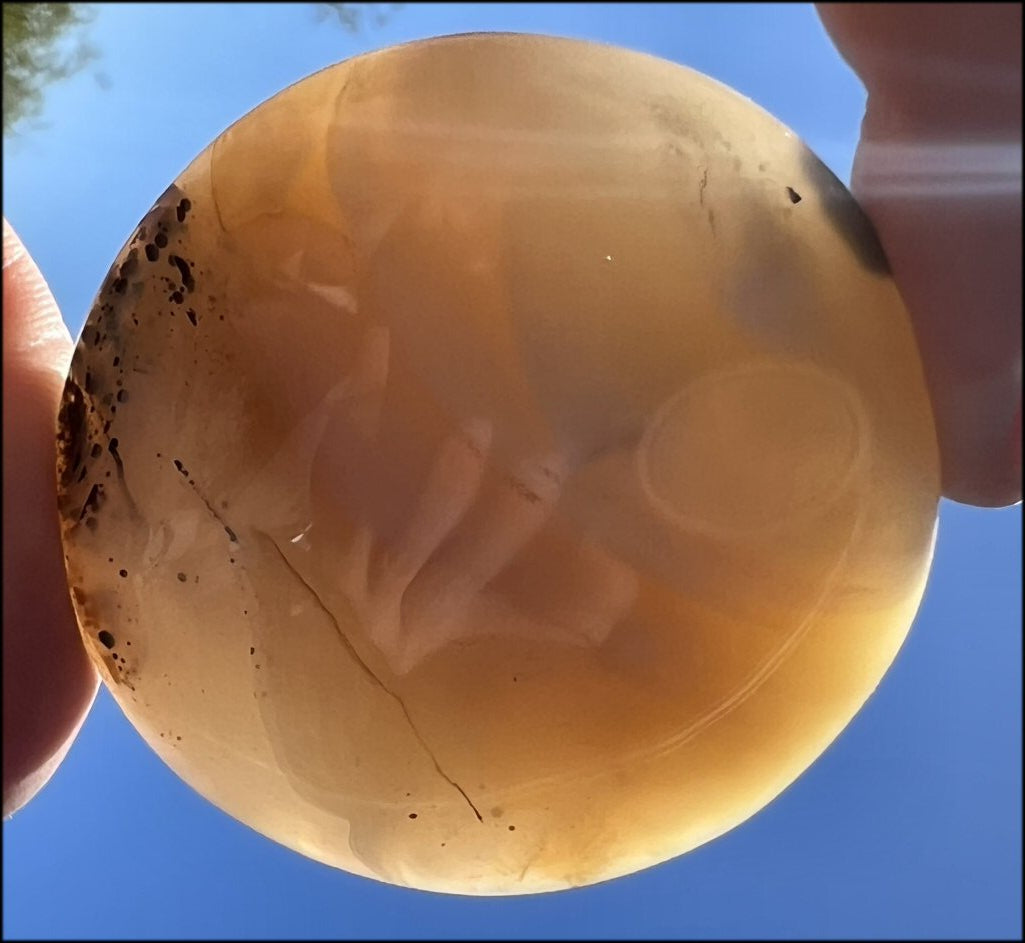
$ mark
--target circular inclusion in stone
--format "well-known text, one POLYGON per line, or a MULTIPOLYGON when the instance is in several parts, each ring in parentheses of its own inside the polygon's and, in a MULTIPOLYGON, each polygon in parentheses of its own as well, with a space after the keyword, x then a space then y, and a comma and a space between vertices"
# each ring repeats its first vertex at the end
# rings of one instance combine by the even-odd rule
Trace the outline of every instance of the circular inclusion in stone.
POLYGON ((870 226, 844 187, 787 129, 737 93, 678 65, 614 48, 537 36, 479 34, 419 42, 345 61, 285 90, 228 129, 187 168, 142 221, 105 280, 76 349, 60 416, 59 494, 69 581, 86 646, 114 696, 143 737, 184 780, 233 816, 293 849, 342 869, 401 885, 470 895, 554 891, 623 875, 683 853, 747 819, 792 782, 842 730, 882 678, 913 621, 931 558, 940 480, 932 420, 910 323, 870 226))

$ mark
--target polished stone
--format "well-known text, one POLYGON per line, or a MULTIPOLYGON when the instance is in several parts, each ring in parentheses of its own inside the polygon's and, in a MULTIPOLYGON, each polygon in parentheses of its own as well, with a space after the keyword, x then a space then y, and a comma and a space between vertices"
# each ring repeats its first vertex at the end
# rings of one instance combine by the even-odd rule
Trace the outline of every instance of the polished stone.
POLYGON ((846 190, 794 135, 746 99, 692 70, 617 48, 532 36, 478 34, 414 43, 340 63, 284 91, 231 127, 194 161, 144 218, 106 278, 76 350, 60 417, 59 493, 69 580, 85 643, 114 696, 143 737, 182 778, 227 812, 290 848, 355 873, 414 887, 469 894, 523 894, 587 884, 649 867, 719 835, 762 808, 820 755, 877 686, 911 626, 931 560, 939 487, 933 425, 912 329, 871 228, 846 190))

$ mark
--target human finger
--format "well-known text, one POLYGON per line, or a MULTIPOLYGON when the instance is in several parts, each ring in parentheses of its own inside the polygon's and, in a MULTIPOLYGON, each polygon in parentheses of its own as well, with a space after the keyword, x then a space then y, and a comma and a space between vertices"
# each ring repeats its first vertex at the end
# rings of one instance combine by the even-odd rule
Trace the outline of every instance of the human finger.
POLYGON ((852 177, 852 191, 873 221, 914 324, 933 405, 941 458, 943 494, 955 500, 981 506, 1005 506, 1021 500, 1022 207, 1021 198, 1021 8, 1019 4, 819 4, 818 11, 830 36, 867 87, 868 101, 852 177))
POLYGON ((26 804, 48 781, 68 751, 94 699, 99 681, 83 647, 69 597, 62 555, 56 499, 56 415, 73 346, 48 286, 18 237, 5 218, 3 234, 3 814, 5 818, 26 804))

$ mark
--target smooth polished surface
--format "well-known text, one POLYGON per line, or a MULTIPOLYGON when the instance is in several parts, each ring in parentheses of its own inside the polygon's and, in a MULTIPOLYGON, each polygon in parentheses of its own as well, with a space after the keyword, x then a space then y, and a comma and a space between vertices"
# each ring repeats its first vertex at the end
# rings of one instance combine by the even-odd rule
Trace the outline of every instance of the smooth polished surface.
POLYGON ((749 102, 694 72, 645 56, 570 41, 492 34, 432 40, 351 60, 296 85, 244 118, 195 161, 147 216, 111 271, 78 346, 62 412, 61 501, 71 586, 87 646, 126 713, 163 758, 206 797, 273 838, 328 863, 395 883, 462 893, 524 893, 584 884, 636 870, 685 851, 739 823, 787 786, 831 741, 875 687, 905 636, 921 594, 931 553, 939 481, 931 418, 908 320, 868 225, 842 186, 788 131, 749 102))

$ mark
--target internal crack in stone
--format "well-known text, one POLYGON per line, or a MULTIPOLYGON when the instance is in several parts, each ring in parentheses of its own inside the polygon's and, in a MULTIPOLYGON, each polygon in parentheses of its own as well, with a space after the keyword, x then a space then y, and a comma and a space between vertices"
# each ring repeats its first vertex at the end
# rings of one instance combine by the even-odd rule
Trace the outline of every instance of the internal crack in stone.
POLYGON ((369 666, 357 651, 342 629, 336 617, 323 601, 313 586, 295 569, 277 543, 269 534, 257 531, 268 540, 286 567, 306 589, 313 598, 318 606, 330 619, 343 646, 370 681, 395 701, 402 712, 413 734, 431 761, 438 775, 459 793, 473 812, 478 821, 483 823, 483 818, 480 812, 463 788, 444 771, 434 753, 417 727, 401 697, 387 686, 369 666))
POLYGON ((217 194, 217 187, 213 177, 213 171, 211 167, 211 185, 210 189, 211 195, 211 200, 214 211, 214 215, 219 227, 223 233, 227 234, 228 231, 225 225, 219 204, 217 194))
POLYGON ((542 842, 541 844, 525 863, 518 877, 518 882, 522 883, 527 873, 533 866, 541 856, 547 847, 547 842, 542 842))
POLYGON ((212 504, 199 489, 192 479, 186 482, 196 495, 203 503, 212 517, 220 523, 229 539, 232 543, 238 543, 239 541, 235 531, 228 524, 224 518, 215 508, 212 504))

